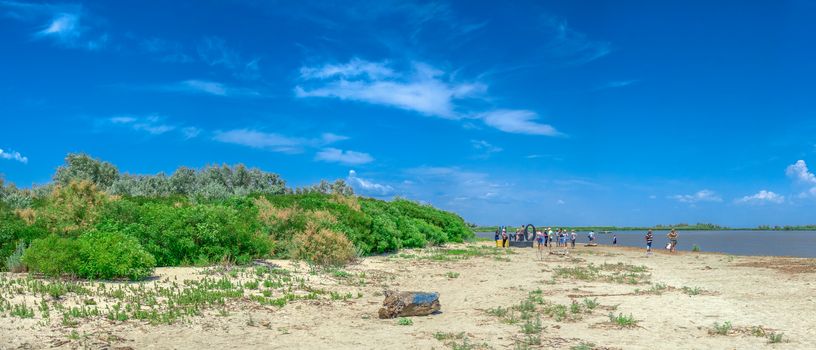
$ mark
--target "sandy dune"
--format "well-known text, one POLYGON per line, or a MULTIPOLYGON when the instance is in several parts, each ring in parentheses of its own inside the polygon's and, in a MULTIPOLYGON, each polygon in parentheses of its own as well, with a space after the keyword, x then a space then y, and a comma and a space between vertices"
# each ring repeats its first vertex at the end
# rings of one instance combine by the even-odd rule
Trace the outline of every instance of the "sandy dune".
MULTIPOLYGON (((25 274, 3 274, 1 296, 10 304, 39 305, 44 300, 51 305, 50 318, 45 320, 37 310, 32 318, 11 317, 6 309, 0 319, 0 348, 110 348, 157 349, 253 348, 276 349, 373 349, 524 348, 567 349, 584 344, 586 349, 816 349, 816 264, 813 259, 738 257, 716 254, 684 253, 669 255, 661 251, 647 258, 641 250, 605 247, 580 247, 565 255, 546 254, 541 260, 533 249, 512 249, 513 254, 497 253, 484 242, 479 247, 455 246, 458 250, 432 249, 366 258, 342 271, 313 272, 307 266, 284 261, 268 262, 288 271, 299 286, 293 294, 317 291, 315 298, 289 301, 285 306, 264 305, 248 297, 263 292, 264 286, 227 300, 225 305, 204 309, 202 315, 185 317, 172 324, 155 324, 131 318, 125 321, 110 320, 103 314, 65 323, 55 304, 80 305, 85 298, 95 298, 96 308, 108 310, 116 300, 102 296, 77 296, 69 293, 57 299, 12 286, 14 280, 27 278, 25 274), (385 289, 439 291, 443 311, 437 315, 411 318, 412 325, 400 325, 397 320, 379 320, 376 315, 385 289), (609 313, 632 316, 637 322, 633 327, 622 327, 610 321, 609 313), (584 269, 591 265, 595 274, 583 280, 564 272, 566 267, 584 269), (733 326, 727 335, 711 334, 715 322, 722 324, 728 320, 733 326), (524 323, 532 323, 537 316, 543 329, 522 334, 524 323), (522 314, 518 305, 526 300, 536 300, 533 313, 522 314), (769 332, 784 333, 781 343, 769 344, 769 332), (551 312, 564 304, 567 318, 560 320, 551 312), (497 316, 499 310, 511 310, 512 316, 497 316), (599 304, 590 310, 585 300, 595 300, 599 304)), ((241 274, 195 268, 158 268, 158 279, 144 284, 154 286, 218 276, 241 282, 253 281, 252 268, 241 269, 241 274)), ((107 288, 138 285, 127 283, 106 283, 107 288)))

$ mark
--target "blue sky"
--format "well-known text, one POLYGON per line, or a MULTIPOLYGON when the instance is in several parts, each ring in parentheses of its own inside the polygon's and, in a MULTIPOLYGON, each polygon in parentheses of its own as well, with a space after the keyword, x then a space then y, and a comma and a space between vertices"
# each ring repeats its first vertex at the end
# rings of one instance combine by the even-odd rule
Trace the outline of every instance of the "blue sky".
POLYGON ((114 2, 28 2, 0 0, 0 173, 21 187, 46 182, 68 152, 84 152, 115 163, 122 171, 137 174, 171 172, 177 167, 239 162, 281 174, 291 186, 309 185, 323 179, 346 178, 360 194, 383 198, 403 196, 455 211, 476 224, 545 223, 555 225, 600 224, 631 225, 686 222, 708 222, 737 226, 816 223, 816 178, 809 167, 816 159, 816 2, 670 1, 447 2, 373 1, 328 5, 321 2, 208 1, 140 2, 137 7, 114 2))

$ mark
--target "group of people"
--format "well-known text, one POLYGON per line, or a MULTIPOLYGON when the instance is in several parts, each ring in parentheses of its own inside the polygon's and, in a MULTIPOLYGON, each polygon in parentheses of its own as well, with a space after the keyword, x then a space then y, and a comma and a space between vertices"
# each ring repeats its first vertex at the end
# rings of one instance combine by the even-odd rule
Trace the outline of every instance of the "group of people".
MULTIPOLYGON (((671 253, 676 253, 676 249, 678 242, 678 233, 675 229, 671 229, 667 236, 669 241, 666 247, 671 253)), ((652 246, 654 239, 654 235, 652 230, 648 230, 647 234, 645 235, 647 255, 652 255, 652 246)))
MULTIPOLYGON (((562 247, 566 248, 570 246, 574 248, 576 243, 577 235, 576 231, 558 228, 554 230, 549 226, 545 231, 536 231, 534 241, 539 249, 543 249, 543 247, 562 247)), ((510 240, 521 241, 526 240, 526 231, 522 225, 514 234, 507 234, 507 227, 501 227, 495 231, 495 239, 497 246, 507 247, 510 240)), ((669 241, 666 247, 671 253, 675 253, 678 241, 678 233, 674 228, 666 235, 669 241)), ((652 254, 652 247, 654 240, 654 235, 652 230, 648 230, 645 236, 647 256, 652 254)), ((587 236, 589 243, 595 243, 595 234, 591 231, 587 236)), ((612 244, 617 246, 617 236, 613 234, 612 244)))

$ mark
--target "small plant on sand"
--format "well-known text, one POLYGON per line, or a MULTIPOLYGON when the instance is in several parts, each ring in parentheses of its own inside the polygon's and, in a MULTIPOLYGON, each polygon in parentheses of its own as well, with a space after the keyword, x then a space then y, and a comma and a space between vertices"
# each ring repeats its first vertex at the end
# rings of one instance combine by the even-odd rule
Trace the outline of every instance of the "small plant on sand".
POLYGON ((616 316, 610 312, 608 316, 609 316, 610 322, 615 324, 621 327, 633 327, 637 325, 638 321, 634 318, 632 314, 626 316, 621 313, 616 316))
POLYGON ((535 321, 529 320, 527 320, 521 327, 521 331, 525 334, 536 334, 541 332, 542 328, 542 324, 540 319, 537 315, 535 321))
POLYGON ((398 320, 397 324, 403 326, 409 326, 413 325, 413 321, 412 319, 403 317, 398 320))
POLYGON ((663 283, 654 283, 656 284, 652 284, 651 288, 647 291, 647 293, 652 294, 659 295, 661 294, 668 289, 667 285, 663 283))
POLYGON ((461 275, 460 274, 459 272, 455 272, 451 271, 452 272, 447 272, 446 275, 448 278, 453 279, 457 278, 461 275))
POLYGON ((768 342, 773 344, 774 343, 782 343, 784 340, 784 333, 780 333, 772 332, 768 334, 768 342))
POLYGON ((701 250, 699 246, 700 245, 694 244, 692 248, 692 251, 695 252, 700 252, 701 250))
POLYGON ((576 314, 581 313, 582 309, 580 304, 573 300, 570 307, 570 312, 574 314, 576 314))
POLYGON ((594 343, 589 343, 583 342, 579 344, 571 347, 570 350, 590 350, 594 349, 595 345, 594 343))
POLYGON ((597 298, 590 299, 588 298, 584 298, 583 301, 583 303, 587 310, 592 310, 596 308, 599 304, 597 300, 597 298))
POLYGON ((495 308, 491 308, 486 311, 488 315, 494 316, 496 317, 503 318, 508 315, 509 310, 508 308, 504 308, 500 306, 495 308))
POLYGON ((682 289, 683 293, 684 293, 690 296, 694 296, 699 295, 703 293, 703 289, 699 287, 690 287, 684 286, 682 289))
POLYGON ((756 337, 766 337, 767 335, 767 333, 765 329, 761 326, 755 326, 751 328, 751 334, 756 337))
POLYGON ((13 316, 21 318, 33 318, 34 316, 34 309, 29 307, 26 306, 28 305, 22 304, 15 304, 11 309, 11 316, 13 316))
POLYGON ((716 322, 714 324, 713 329, 710 333, 721 335, 726 335, 733 329, 731 321, 727 321, 722 324, 720 324, 716 322))

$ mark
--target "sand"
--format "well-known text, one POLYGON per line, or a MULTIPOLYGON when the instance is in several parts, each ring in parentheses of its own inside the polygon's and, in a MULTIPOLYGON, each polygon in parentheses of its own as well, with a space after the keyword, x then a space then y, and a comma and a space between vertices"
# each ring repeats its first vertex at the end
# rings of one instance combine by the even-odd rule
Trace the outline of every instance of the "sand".
MULTIPOLYGON (((172 324, 151 324, 141 320, 113 321, 103 315, 82 319, 75 325, 63 325, 59 312, 52 308, 50 319, 43 319, 38 310, 33 318, 11 317, 6 309, 0 318, 0 349, 78 348, 143 349, 438 349, 461 348, 465 340, 470 348, 501 349, 567 349, 584 344, 590 349, 816 349, 816 272, 814 260, 767 257, 741 257, 718 254, 683 252, 671 255, 661 250, 648 258, 641 249, 602 246, 577 248, 566 255, 545 254, 541 260, 531 248, 512 248, 513 254, 475 256, 459 259, 460 255, 441 255, 439 249, 407 251, 392 255, 368 257, 344 269, 345 273, 312 271, 303 264, 286 261, 265 262, 288 270, 308 288, 353 296, 345 300, 333 300, 325 293, 315 300, 294 300, 282 307, 260 304, 248 298, 231 299, 227 304, 172 324), (539 288, 545 305, 583 303, 585 298, 597 300, 599 307, 583 310, 572 319, 559 321, 538 309, 542 330, 528 336, 521 333, 522 321, 513 325, 487 311, 517 305, 539 288), (400 325, 395 319, 377 319, 384 289, 429 291, 440 292, 441 314, 411 318, 412 325, 400 325), (554 276, 558 268, 620 263, 646 267, 648 283, 633 284, 602 278, 588 281, 554 276), (634 327, 622 327, 610 322, 609 313, 631 315, 638 321, 634 327), (751 335, 756 326, 768 332, 784 333, 781 343, 771 344, 768 337, 751 335), (715 321, 721 324, 729 320, 735 329, 724 335, 711 334, 715 321), (657 283, 667 288, 658 294, 648 292, 657 283), (447 256, 443 260, 423 259, 429 256, 447 256)), ((146 283, 159 284, 204 278, 203 268, 157 268, 157 279, 146 283)), ((78 297, 68 294, 55 301, 26 291, 18 295, 7 290, 0 295, 13 303, 24 301, 31 307, 45 299, 50 303, 79 304, 78 297)), ((3 280, 27 278, 27 274, 2 274, 3 280)), ((113 302, 98 296, 99 307, 113 302)), ((109 282, 110 286, 138 284, 109 282)), ((611 276, 613 272, 603 271, 602 276, 611 276)))

